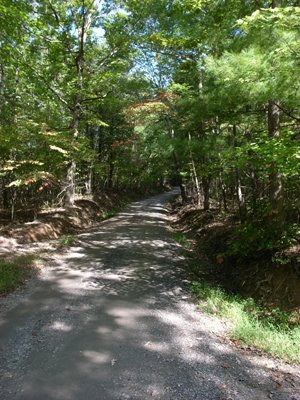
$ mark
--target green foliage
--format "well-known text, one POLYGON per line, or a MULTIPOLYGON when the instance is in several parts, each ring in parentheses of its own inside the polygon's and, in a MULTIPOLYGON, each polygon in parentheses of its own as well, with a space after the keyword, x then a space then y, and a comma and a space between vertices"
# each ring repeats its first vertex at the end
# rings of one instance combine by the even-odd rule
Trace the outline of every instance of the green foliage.
POLYGON ((264 308, 257 305, 252 298, 245 299, 232 295, 228 294, 221 288, 211 286, 205 283, 193 282, 193 292, 198 300, 201 310, 215 315, 219 315, 227 319, 231 325, 231 337, 246 344, 252 345, 275 356, 287 361, 297 363, 300 361, 300 329, 299 324, 294 327, 295 314, 285 312, 275 309, 268 311, 264 308))
POLYGON ((159 186, 166 178, 186 186, 202 198, 206 181, 211 196, 223 209, 238 210, 243 224, 238 233, 242 239, 231 243, 229 251, 233 254, 249 254, 259 249, 281 248, 292 243, 299 198, 299 74, 299 8, 283 1, 281 7, 267 9, 265 1, 245 2, 230 0, 224 2, 185 0, 174 1, 150 0, 141 3, 135 0, 112 0, 88 3, 81 0, 25 1, 21 4, 8 0, 4 0, 0 7, 0 179, 3 207, 22 207, 30 203, 58 203, 70 186, 80 195, 114 188, 132 190, 159 186), (281 211, 285 229, 271 230, 274 205, 270 191, 272 179, 282 184, 285 213, 281 211), (277 135, 270 134, 270 117, 267 113, 270 102, 279 107, 279 122, 277 135))
POLYGON ((77 240, 77 238, 75 236, 71 235, 63 235, 59 240, 58 246, 59 248, 64 247, 68 247, 73 245, 76 244, 77 240))
POLYGON ((242 257, 253 256, 258 252, 267 250, 278 251, 285 249, 296 243, 299 232, 299 227, 296 225, 287 225, 284 227, 279 224, 267 220, 263 221, 255 221, 247 223, 237 227, 228 245, 227 255, 233 255, 242 257))
POLYGON ((178 243, 186 250, 190 250, 192 246, 192 244, 191 240, 188 239, 184 233, 180 232, 174 232, 172 235, 173 239, 178 243))
POLYGON ((101 214, 101 220, 103 219, 105 220, 113 217, 118 213, 120 212, 122 208, 113 208, 115 209, 103 211, 101 214))
POLYGON ((6 259, 0 261, 0 294, 5 294, 17 288, 29 275, 29 269, 33 267, 35 257, 31 255, 25 256, 19 256, 14 258, 10 260, 4 260, 6 259))

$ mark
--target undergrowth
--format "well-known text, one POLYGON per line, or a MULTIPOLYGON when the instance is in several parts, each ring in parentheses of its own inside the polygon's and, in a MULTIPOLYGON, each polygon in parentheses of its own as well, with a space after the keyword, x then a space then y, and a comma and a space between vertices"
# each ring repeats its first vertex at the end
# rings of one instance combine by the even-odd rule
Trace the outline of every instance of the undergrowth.
POLYGON ((233 236, 228 245, 227 255, 234 255, 251 256, 258 251, 275 250, 283 250, 292 246, 296 243, 299 236, 300 229, 297 224, 289 225, 282 227, 275 224, 271 221, 251 221, 251 222, 237 226, 234 230, 233 236))
POLYGON ((59 239, 58 248, 71 246, 76 243, 77 239, 75 236, 71 235, 64 235, 59 239))
POLYGON ((261 307, 251 298, 246 299, 233 295, 228 294, 222 289, 218 287, 214 287, 206 283, 193 282, 193 291, 199 301, 199 305, 203 311, 213 314, 221 316, 230 321, 232 326, 231 335, 232 339, 238 340, 248 345, 254 346, 272 355, 289 362, 296 363, 300 363, 300 328, 295 313, 289 313, 281 311, 277 309, 269 311, 261 307))
POLYGON ((122 208, 120 207, 116 208, 110 210, 102 211, 101 216, 101 220, 105 220, 113 217, 118 213, 120 212, 122 208))
POLYGON ((32 255, 25 255, 23 256, 19 256, 14 258, 10 260, 0 260, 0 294, 5 294, 17 288, 21 284, 22 284, 28 275, 30 270, 34 263, 35 257, 32 255))
POLYGON ((188 239, 184 233, 180 232, 174 232, 173 235, 172 234, 174 240, 178 243, 186 250, 190 250, 192 246, 192 242, 188 239))

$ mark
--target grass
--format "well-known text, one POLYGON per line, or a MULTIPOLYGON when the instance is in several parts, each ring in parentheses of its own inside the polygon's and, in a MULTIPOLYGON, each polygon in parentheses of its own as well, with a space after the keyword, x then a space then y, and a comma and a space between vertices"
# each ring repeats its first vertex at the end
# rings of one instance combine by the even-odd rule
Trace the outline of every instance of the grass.
POLYGON ((113 217, 119 212, 120 212, 120 208, 118 208, 114 209, 105 211, 102 212, 101 216, 101 220, 105 220, 113 217))
POLYGON ((232 328, 231 333, 231 338, 242 342, 248 345, 254 346, 274 356, 291 363, 300 363, 300 327, 297 321, 295 313, 287 313, 277 309, 269 311, 259 306, 251 298, 245 299, 232 295, 226 293, 223 289, 205 283, 193 282, 193 289, 202 310, 208 313, 221 316, 231 322, 232 328))
POLYGON ((174 241, 175 240, 178 243, 186 250, 190 250, 192 246, 192 242, 188 239, 184 233, 180 232, 174 232, 172 236, 174 241))
POLYGON ((71 246, 76 243, 76 237, 72 235, 63 235, 59 240, 58 246, 59 248, 69 246, 71 246))
POLYGON ((0 260, 0 294, 6 294, 10 292, 20 286, 29 275, 30 270, 34 264, 35 256, 31 255, 22 256, 16 257, 10 260, 0 260))

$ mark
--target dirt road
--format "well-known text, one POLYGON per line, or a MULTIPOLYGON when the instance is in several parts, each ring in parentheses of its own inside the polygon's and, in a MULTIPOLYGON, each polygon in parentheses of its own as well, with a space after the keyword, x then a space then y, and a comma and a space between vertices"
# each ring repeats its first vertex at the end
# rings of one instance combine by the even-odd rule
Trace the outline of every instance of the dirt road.
POLYGON ((13 300, 9 309, 2 313, 0 329, 1 371, 0 400, 82 400, 153 399, 262 400, 271 398, 277 400, 300 400, 299 382, 294 369, 267 358, 241 351, 223 342, 222 337, 226 328, 223 322, 204 315, 197 311, 189 296, 184 272, 185 262, 181 248, 172 240, 165 204, 175 193, 171 192, 132 204, 120 214, 101 224, 98 232, 80 235, 78 244, 60 255, 53 266, 20 296, 13 300))

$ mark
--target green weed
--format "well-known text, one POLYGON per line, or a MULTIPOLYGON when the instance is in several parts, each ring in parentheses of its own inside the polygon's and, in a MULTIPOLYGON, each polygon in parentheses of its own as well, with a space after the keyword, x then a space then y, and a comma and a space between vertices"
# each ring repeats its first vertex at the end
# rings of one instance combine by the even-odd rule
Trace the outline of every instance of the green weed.
POLYGON ((59 247, 71 246, 76 243, 76 237, 72 235, 63 235, 59 240, 59 247))
POLYGON ((173 236, 173 240, 174 240, 178 243, 186 250, 190 250, 192 246, 192 242, 188 239, 184 233, 180 232, 176 232, 171 236, 173 236))
POLYGON ((276 309, 268 311, 256 304, 252 298, 245 299, 232 295, 228 294, 221 288, 211 286, 206 283, 193 282, 193 291, 199 301, 199 304, 202 310, 209 313, 221 316, 230 321, 232 325, 231 337, 246 344, 254 346, 272 355, 293 363, 300 362, 300 326, 291 324, 295 316, 293 313, 287 313, 276 309))
POLYGON ((105 220, 113 217, 121 210, 119 209, 112 209, 114 210, 103 211, 101 215, 101 219, 103 220, 103 219, 105 220))
POLYGON ((0 260, 0 294, 5 294, 17 288, 24 280, 29 274, 29 270, 33 265, 35 257, 32 255, 28 255, 26 256, 22 256, 16 257, 11 260, 0 260))

